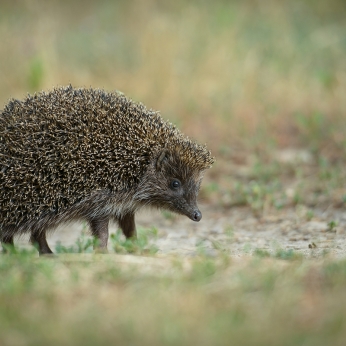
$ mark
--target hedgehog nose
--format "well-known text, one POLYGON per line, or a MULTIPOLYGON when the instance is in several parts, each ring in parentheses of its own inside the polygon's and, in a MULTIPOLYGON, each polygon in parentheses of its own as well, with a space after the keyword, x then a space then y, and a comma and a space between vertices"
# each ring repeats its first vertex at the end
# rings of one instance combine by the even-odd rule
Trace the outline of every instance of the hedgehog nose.
POLYGON ((199 222, 201 220, 202 216, 201 212, 198 210, 194 212, 193 217, 193 221, 199 222))

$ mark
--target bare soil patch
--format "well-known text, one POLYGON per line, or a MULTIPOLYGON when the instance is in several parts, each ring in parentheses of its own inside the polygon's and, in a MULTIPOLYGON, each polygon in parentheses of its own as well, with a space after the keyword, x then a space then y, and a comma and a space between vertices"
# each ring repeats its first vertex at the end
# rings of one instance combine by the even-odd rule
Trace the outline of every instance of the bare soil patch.
MULTIPOLYGON (((327 253, 340 257, 345 257, 346 241, 346 211, 338 208, 312 209, 314 216, 310 219, 306 219, 306 211, 304 206, 300 206, 273 211, 260 217, 256 217, 249 207, 236 207, 226 210, 216 209, 209 205, 201 205, 203 218, 199 223, 195 223, 182 216, 166 216, 157 211, 146 210, 139 213, 137 219, 137 228, 149 228, 154 227, 158 229, 158 236, 155 243, 159 250, 158 255, 195 256, 202 251, 208 255, 215 256, 220 250, 232 256, 239 256, 252 253, 259 249, 272 252, 282 249, 287 250, 291 249, 306 256, 319 257, 327 253), (330 226, 331 221, 335 223, 335 227, 330 226)), ((53 249, 59 242, 64 246, 69 246, 74 244, 80 235, 87 233, 87 226, 80 223, 63 225, 49 235, 48 240, 53 249)), ((24 237, 16 241, 21 246, 27 246, 28 238, 24 237)), ((116 232, 116 225, 111 225, 110 233, 116 232)), ((108 249, 112 252, 111 243, 108 249)))

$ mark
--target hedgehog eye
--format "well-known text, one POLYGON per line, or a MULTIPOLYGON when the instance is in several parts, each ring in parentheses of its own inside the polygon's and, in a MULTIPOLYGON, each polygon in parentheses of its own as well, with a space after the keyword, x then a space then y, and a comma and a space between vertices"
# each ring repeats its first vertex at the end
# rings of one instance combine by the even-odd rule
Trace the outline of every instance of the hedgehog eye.
POLYGON ((176 179, 175 179, 171 181, 170 185, 172 189, 176 189, 180 187, 181 185, 180 181, 176 179))

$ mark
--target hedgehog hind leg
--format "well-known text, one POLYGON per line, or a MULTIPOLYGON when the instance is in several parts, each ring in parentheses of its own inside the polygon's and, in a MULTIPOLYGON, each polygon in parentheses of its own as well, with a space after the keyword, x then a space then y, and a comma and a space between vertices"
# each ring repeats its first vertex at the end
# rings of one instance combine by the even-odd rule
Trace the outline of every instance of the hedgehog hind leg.
POLYGON ((39 253, 39 255, 48 255, 53 254, 53 253, 48 244, 46 237, 46 233, 45 231, 41 231, 41 232, 36 231, 31 233, 30 241, 33 245, 37 245, 39 253))
POLYGON ((109 218, 108 216, 104 216, 102 217, 97 217, 91 218, 88 220, 90 227, 92 235, 96 238, 96 244, 93 249, 97 252, 107 252, 108 237, 109 233, 108 229, 109 223, 109 218))
POLYGON ((127 213, 119 218, 118 221, 119 225, 123 232, 123 233, 127 239, 132 238, 136 238, 137 235, 135 221, 135 217, 134 213, 127 213))

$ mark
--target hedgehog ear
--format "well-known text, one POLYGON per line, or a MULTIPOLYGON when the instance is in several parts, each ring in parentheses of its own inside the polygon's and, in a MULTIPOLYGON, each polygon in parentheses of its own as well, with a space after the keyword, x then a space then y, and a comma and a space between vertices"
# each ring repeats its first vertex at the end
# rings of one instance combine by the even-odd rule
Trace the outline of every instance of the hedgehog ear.
POLYGON ((163 169, 163 166, 167 160, 169 156, 169 153, 167 149, 163 149, 158 156, 156 163, 156 169, 159 171, 163 169))

